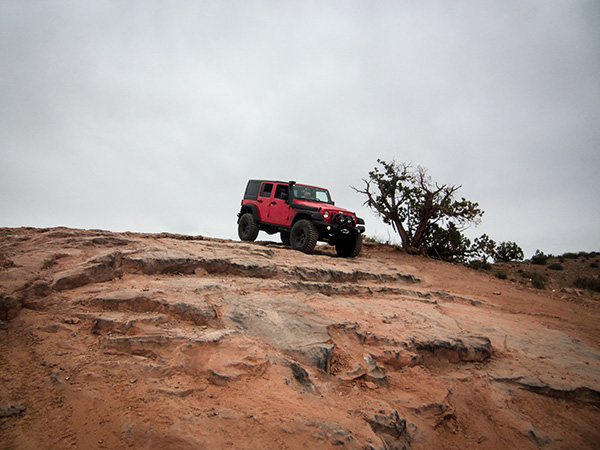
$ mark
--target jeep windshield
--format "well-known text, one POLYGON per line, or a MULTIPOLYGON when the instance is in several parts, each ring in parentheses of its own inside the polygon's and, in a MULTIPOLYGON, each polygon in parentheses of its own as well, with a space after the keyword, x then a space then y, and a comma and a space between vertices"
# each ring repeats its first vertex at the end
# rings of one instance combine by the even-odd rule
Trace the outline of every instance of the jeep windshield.
POLYGON ((316 187, 311 186, 299 185, 294 185, 293 190, 294 195, 294 199, 311 201, 331 204, 332 202, 328 190, 316 187))

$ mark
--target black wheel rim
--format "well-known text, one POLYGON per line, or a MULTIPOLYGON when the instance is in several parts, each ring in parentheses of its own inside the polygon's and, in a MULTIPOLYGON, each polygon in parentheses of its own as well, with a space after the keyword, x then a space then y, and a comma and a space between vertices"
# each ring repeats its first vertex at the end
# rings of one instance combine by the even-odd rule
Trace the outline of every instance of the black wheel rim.
POLYGON ((247 220, 243 220, 241 226, 241 231, 243 236, 248 236, 250 228, 250 224, 247 220))
POLYGON ((303 246, 306 239, 306 236, 304 232, 302 231, 301 231, 297 233, 295 237, 295 243, 297 247, 299 247, 303 246))

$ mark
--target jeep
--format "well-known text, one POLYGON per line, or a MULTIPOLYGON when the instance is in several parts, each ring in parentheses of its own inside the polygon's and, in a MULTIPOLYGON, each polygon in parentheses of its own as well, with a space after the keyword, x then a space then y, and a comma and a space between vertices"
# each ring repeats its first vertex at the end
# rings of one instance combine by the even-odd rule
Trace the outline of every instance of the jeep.
POLYGON ((263 180, 250 180, 247 185, 238 218, 238 235, 242 241, 254 241, 261 230, 269 234, 280 233, 281 241, 286 245, 290 245, 293 249, 308 253, 313 251, 318 241, 326 242, 335 246, 338 255, 344 257, 355 257, 360 254, 362 247, 362 236, 365 231, 364 220, 357 217, 354 212, 335 206, 327 189, 310 185, 298 184, 294 181, 287 182, 263 180))

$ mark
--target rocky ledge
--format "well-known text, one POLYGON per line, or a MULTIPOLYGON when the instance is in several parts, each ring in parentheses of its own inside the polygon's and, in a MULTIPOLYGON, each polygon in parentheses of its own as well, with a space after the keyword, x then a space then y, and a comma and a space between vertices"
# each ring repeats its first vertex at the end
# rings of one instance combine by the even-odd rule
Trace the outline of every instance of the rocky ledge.
POLYGON ((299 253, 274 242, 245 243, 163 233, 158 235, 59 229, 0 229, 0 384, 0 428, 5 448, 64 448, 68 446, 96 448, 345 448, 352 449, 509 448, 593 448, 600 440, 600 356, 597 338, 597 304, 567 305, 554 298, 456 266, 410 257, 384 248, 366 246, 361 258, 340 259, 327 247, 319 247, 313 256, 299 253))

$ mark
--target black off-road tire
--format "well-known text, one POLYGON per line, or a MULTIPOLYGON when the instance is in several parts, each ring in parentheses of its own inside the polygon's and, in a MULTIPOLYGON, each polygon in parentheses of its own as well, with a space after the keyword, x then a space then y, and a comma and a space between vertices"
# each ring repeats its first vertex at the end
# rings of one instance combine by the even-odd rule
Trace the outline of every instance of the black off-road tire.
POLYGON ((357 233, 346 238, 339 240, 336 244, 336 252, 338 256, 343 257, 355 257, 359 255, 362 249, 362 234, 357 233))
POLYGON ((288 231, 282 231, 281 233, 280 231, 280 236, 281 240, 284 245, 289 246, 291 245, 290 242, 291 233, 288 231))
POLYGON ((238 226, 238 235, 242 241, 253 241, 257 238, 259 230, 259 226, 252 213, 246 213, 241 216, 238 226))
POLYGON ((291 230, 290 241, 291 246, 294 250, 298 250, 307 253, 312 253, 316 245, 318 238, 318 231, 314 224, 308 220, 302 219, 295 223, 291 230))

